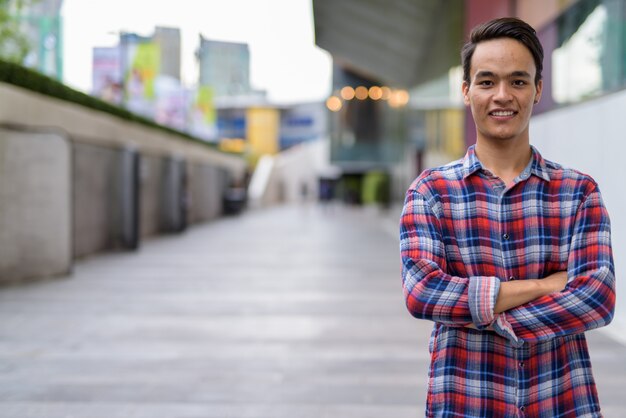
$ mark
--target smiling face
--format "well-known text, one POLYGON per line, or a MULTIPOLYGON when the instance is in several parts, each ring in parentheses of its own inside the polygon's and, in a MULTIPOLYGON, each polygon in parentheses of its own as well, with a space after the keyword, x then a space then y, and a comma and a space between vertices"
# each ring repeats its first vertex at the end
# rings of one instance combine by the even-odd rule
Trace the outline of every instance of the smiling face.
POLYGON ((471 59, 470 74, 470 83, 463 82, 463 94, 465 104, 470 107, 477 128, 477 141, 483 142, 504 141, 529 142, 528 128, 533 106, 540 99, 542 87, 541 79, 535 86, 535 64, 531 53, 522 43, 510 38, 500 38, 478 43, 471 59))

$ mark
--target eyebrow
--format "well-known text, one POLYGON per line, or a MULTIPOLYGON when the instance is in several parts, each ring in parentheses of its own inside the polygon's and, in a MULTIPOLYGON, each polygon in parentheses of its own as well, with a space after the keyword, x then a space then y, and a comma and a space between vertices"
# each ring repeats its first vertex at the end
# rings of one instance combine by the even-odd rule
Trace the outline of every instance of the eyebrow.
MULTIPOLYGON (((507 76, 510 77, 518 77, 531 78, 531 76, 528 72, 520 70, 516 70, 518 71, 514 71, 507 76)), ((490 71, 480 71, 475 74, 475 78, 495 77, 495 73, 494 73, 490 71)))
POLYGON ((531 76, 528 72, 524 71, 515 71, 510 74, 511 77, 520 77, 531 78, 531 76))

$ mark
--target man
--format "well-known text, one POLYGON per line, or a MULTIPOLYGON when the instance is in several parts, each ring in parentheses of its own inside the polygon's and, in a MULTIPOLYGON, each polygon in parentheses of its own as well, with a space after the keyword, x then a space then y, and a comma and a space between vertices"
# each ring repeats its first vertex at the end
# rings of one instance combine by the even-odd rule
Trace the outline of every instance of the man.
POLYGON ((584 332, 609 324, 613 315, 615 294, 609 218, 596 183, 590 176, 543 159, 529 141, 529 122, 533 106, 541 99, 543 50, 533 28, 519 19, 502 17, 476 27, 462 51, 464 103, 471 109, 478 139, 461 160, 423 172, 407 190, 400 228, 403 286, 407 307, 414 317, 435 321, 429 348, 431 352, 426 417, 602 417, 591 367, 584 332))

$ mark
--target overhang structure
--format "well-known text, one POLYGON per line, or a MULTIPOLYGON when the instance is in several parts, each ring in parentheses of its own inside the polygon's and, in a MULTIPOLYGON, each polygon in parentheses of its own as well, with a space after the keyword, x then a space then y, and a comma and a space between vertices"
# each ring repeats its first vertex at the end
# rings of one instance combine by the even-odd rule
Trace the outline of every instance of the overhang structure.
POLYGON ((460 64, 459 50, 464 36, 463 0, 312 0, 316 44, 332 55, 335 65, 364 77, 397 87, 408 89, 436 78, 447 72, 450 68, 460 64))

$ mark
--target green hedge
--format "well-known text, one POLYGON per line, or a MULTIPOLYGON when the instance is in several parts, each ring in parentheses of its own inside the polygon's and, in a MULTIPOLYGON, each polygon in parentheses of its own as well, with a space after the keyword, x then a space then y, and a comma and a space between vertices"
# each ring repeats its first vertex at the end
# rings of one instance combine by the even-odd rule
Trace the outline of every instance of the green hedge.
POLYGON ((62 83, 38 72, 16 64, 0 60, 0 82, 7 83, 62 100, 80 105, 89 108, 111 114, 126 120, 134 122, 169 133, 190 141, 218 150, 215 144, 209 143, 180 131, 158 124, 151 120, 133 113, 123 108, 114 105, 89 95, 73 89, 62 83))
POLYGON ((364 204, 380 204, 386 207, 390 202, 390 175, 381 171, 371 171, 364 174, 362 185, 362 200, 364 204))

